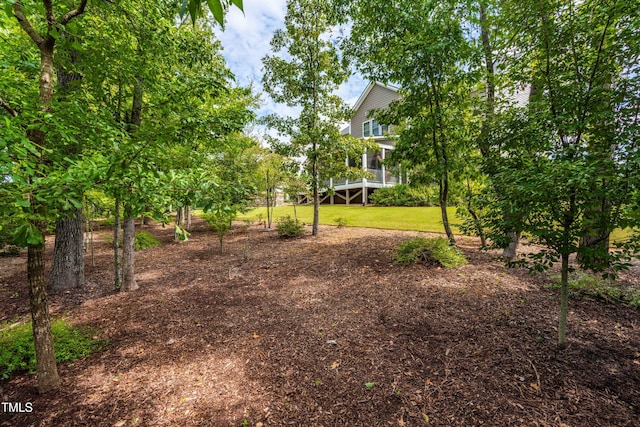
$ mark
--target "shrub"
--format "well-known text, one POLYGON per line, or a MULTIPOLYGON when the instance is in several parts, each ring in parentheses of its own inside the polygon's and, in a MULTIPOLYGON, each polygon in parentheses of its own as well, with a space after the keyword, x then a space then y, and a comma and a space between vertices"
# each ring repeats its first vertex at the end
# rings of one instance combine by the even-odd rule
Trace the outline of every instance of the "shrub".
POLYGON ((427 206, 438 206, 438 197, 436 189, 432 186, 423 186, 415 187, 402 184, 391 187, 387 187, 378 189, 372 194, 370 199, 372 203, 381 206, 406 206, 410 207, 427 206))
MULTIPOLYGON (((580 272, 571 276, 568 281, 568 287, 570 295, 574 297, 589 296, 610 303, 618 303, 623 302, 633 308, 640 308, 640 289, 634 288, 625 291, 612 280, 604 279, 586 273, 580 272)), ((560 289, 560 276, 552 276, 553 283, 547 287, 553 289, 560 289)))
MULTIPOLYGON (((7 323, 0 324, 0 376, 6 379, 14 372, 20 371, 34 373, 36 369, 35 350, 31 322, 12 327, 7 323)), ((104 348, 107 341, 93 339, 94 331, 86 328, 75 328, 62 318, 52 321, 52 330, 54 341, 56 362, 70 362, 79 358, 87 356, 104 348)))
POLYGON ((160 241, 157 240, 151 233, 144 231, 140 231, 135 233, 135 250, 142 250, 161 245, 160 241))
POLYGON ((14 257, 20 255, 20 250, 22 249, 18 246, 11 244, 5 246, 0 249, 0 257, 14 257))
POLYGON ((407 265, 416 262, 421 262, 428 265, 438 265, 449 268, 456 267, 467 264, 467 260, 457 248, 450 246, 446 238, 414 238, 399 244, 395 263, 407 265))
MULTIPOLYGON (((161 242, 156 239, 151 233, 144 231, 140 231, 135 233, 134 250, 142 250, 161 245, 161 242)), ((105 241, 109 246, 113 245, 113 234, 104 234, 105 241)), ((122 233, 117 246, 122 247, 122 233)))
POLYGON ((334 218, 334 221, 339 228, 344 227, 347 225, 347 221, 345 218, 341 217, 336 217, 338 218, 334 218))
POLYGON ((285 238, 292 238, 299 237, 303 235, 305 231, 304 226, 297 221, 293 219, 288 215, 280 218, 277 223, 277 231, 279 236, 285 238))

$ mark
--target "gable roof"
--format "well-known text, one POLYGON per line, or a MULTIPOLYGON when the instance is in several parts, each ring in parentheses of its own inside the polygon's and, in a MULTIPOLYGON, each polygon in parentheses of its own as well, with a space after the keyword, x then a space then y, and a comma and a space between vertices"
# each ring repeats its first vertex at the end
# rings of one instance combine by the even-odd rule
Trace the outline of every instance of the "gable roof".
POLYGON ((382 84, 382 83, 371 81, 367 87, 358 99, 354 105, 353 110, 356 111, 359 109, 362 104, 373 88, 373 87, 377 85, 384 88, 391 90, 398 93, 399 88, 394 86, 382 84))

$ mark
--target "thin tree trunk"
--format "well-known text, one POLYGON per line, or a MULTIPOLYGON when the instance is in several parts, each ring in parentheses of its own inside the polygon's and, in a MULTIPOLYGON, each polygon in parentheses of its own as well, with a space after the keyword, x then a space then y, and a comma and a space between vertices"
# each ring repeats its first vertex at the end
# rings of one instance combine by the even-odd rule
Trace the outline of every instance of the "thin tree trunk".
MULTIPOLYGON (((46 284, 44 272, 45 267, 44 256, 44 238, 42 243, 28 247, 27 271, 34 339, 36 354, 36 367, 38 379, 38 388, 41 393, 49 392, 60 387, 61 382, 58 374, 55 357, 48 306, 46 284)), ((73 18, 83 13, 87 0, 82 0, 78 8, 63 15, 60 21, 56 22, 53 5, 50 1, 43 2, 44 14, 47 18, 47 32, 43 37, 34 28, 24 14, 22 1, 15 1, 12 6, 13 14, 21 27, 39 49, 40 55, 39 98, 39 107, 42 112, 48 112, 53 99, 54 91, 54 52, 56 39, 51 35, 52 28, 58 24, 65 25, 73 18)), ((42 148, 47 148, 45 132, 38 129, 27 131, 27 137, 43 155, 42 148)), ((46 214, 46 207, 31 199, 32 213, 39 215, 46 214)), ((43 236, 46 231, 46 222, 38 220, 30 220, 31 224, 37 228, 43 236)), ((40 156, 33 162, 47 162, 46 157, 40 156)))
POLYGON ((569 254, 561 254, 561 299, 558 328, 558 346, 562 348, 566 343, 566 328, 567 322, 568 300, 568 281, 569 259, 569 254))
POLYGON ((439 201, 441 210, 441 214, 444 228, 448 239, 450 244, 455 246, 456 244, 455 237, 449 223, 448 215, 447 211, 448 191, 448 180, 446 176, 440 180, 439 184, 439 196, 440 194, 439 201))
POLYGON ((180 236, 181 236, 177 228, 182 229, 184 224, 184 206, 183 208, 182 206, 177 208, 175 222, 176 228, 174 234, 174 240, 180 240, 180 236))
POLYGON ((192 206, 188 205, 185 207, 186 225, 186 229, 187 231, 191 231, 192 225, 192 216, 191 207, 192 206))
MULTIPOLYGON (((61 381, 57 370, 48 304, 48 300, 45 277, 44 236, 46 232, 46 222, 38 220, 30 220, 31 224, 37 228, 42 234, 43 240, 41 244, 28 247, 27 271, 32 322, 36 355, 36 369, 38 380, 38 389, 41 394, 60 388, 61 381)), ((48 111, 53 98, 54 88, 53 83, 54 71, 53 64, 55 40, 48 35, 39 46, 41 57, 40 88, 40 104, 42 111, 48 111)), ((46 146, 46 134, 40 130, 33 130, 28 132, 29 139, 39 149, 46 146)), ((46 214, 46 207, 31 198, 33 213, 41 215, 46 214)), ((14 6, 14 11, 16 11, 17 2, 14 6)), ((44 161, 40 157, 37 161, 44 161)))
MULTIPOLYGON (((319 220, 319 206, 320 202, 319 197, 319 181, 318 164, 316 159, 314 159, 313 164, 313 192, 314 206, 313 210, 314 214, 313 218, 312 235, 314 236, 318 236, 319 220)), ((316 151, 316 147, 314 142, 314 154, 316 151)))
POLYGON ((119 252, 120 224, 120 201, 118 196, 116 196, 115 201, 115 215, 113 237, 114 263, 114 276, 115 274, 114 286, 116 290, 120 290, 122 286, 121 277, 121 266, 119 252))
MULTIPOLYGON (((44 393, 60 388, 61 382, 57 369, 55 358, 54 344, 51 329, 51 323, 48 304, 48 299, 44 272, 45 266, 44 252, 45 246, 43 241, 42 245, 28 246, 28 259, 27 264, 29 294, 36 358, 36 368, 39 392, 44 393)), ((33 223, 43 234, 46 230, 46 223, 38 221, 33 223)))
POLYGON ((135 279, 135 219, 133 216, 131 206, 125 204, 124 215, 123 244, 123 280, 122 291, 133 291, 139 289, 135 279))
POLYGON ((509 239, 509 243, 503 250, 502 256, 507 260, 513 260, 517 255, 517 251, 519 244, 521 233, 519 232, 509 232, 508 235, 509 239))
POLYGON ((53 267, 48 280, 48 289, 52 291, 68 290, 81 287, 85 284, 84 263, 83 228, 82 209, 76 209, 75 215, 57 221, 56 226, 56 233, 54 249, 53 267))
POLYGON ((297 208, 297 202, 294 202, 293 204, 294 216, 296 223, 298 223, 297 208))

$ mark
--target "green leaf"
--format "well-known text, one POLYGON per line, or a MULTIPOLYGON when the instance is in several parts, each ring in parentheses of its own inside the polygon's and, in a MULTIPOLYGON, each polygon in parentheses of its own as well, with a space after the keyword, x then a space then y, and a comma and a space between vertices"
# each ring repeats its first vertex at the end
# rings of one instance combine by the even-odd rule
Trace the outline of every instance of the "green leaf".
POLYGON ((188 7, 189 13, 191 17, 192 23, 196 24, 195 23, 197 16, 198 18, 198 13, 200 9, 200 2, 196 2, 195 0, 187 0, 188 2, 188 7))
POLYGON ((237 7, 244 13, 243 5, 243 1, 241 0, 231 0, 231 3, 237 7))
POLYGON ((5 12, 8 18, 12 19, 14 18, 13 9, 13 2, 11 1, 7 1, 4 6, 5 12))
POLYGON ((60 35, 60 34, 56 27, 52 27, 50 31, 49 30, 49 35, 50 35, 55 39, 59 39, 60 35))
POLYGON ((22 247, 33 246, 38 246, 44 244, 45 240, 43 235, 38 228, 33 225, 29 223, 20 226, 15 230, 14 235, 14 239, 15 243, 22 247))
POLYGON ((188 4, 188 0, 184 0, 179 10, 179 13, 180 17, 184 17, 185 14, 187 10, 188 4))
POLYGON ((222 5, 221 0, 207 0, 207 2, 212 13, 215 19, 220 25, 224 27, 224 11, 222 5))
POLYGON ((20 199, 16 200, 16 205, 19 207, 23 207, 27 208, 30 206, 30 202, 28 200, 24 199, 20 199))
POLYGON ((369 389, 374 387, 375 383, 376 382, 368 382, 364 384, 366 388, 370 388, 369 389))

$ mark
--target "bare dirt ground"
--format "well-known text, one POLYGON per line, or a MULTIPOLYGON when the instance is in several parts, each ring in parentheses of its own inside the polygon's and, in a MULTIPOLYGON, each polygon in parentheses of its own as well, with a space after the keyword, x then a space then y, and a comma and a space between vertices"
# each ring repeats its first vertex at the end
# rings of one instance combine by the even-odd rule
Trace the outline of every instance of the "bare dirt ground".
MULTIPOLYGON (((142 289, 131 293, 114 293, 110 249, 99 233, 96 248, 94 267, 87 256, 88 287, 82 292, 50 295, 52 312, 77 324, 97 328, 99 337, 110 341, 106 350, 68 365, 59 365, 64 387, 54 394, 37 395, 35 377, 24 374, 0 381, 1 402, 32 402, 33 413, 0 414, 0 426, 499 426, 640 426, 640 311, 588 298, 570 300, 569 346, 561 351, 556 348, 558 297, 546 276, 530 277, 525 270, 508 270, 489 253, 477 251, 477 241, 461 237, 460 245, 470 264, 451 270, 416 265, 404 268, 391 262, 398 242, 420 233, 350 228, 321 227, 320 236, 287 241, 257 227, 237 226, 225 242, 225 254, 218 253, 217 237, 199 220, 189 242, 172 242, 172 228, 150 227, 164 245, 136 253, 137 279, 142 289)), ((25 257, 0 259, 0 321, 28 315, 25 257)), ((638 284, 638 267, 621 277, 623 284, 638 284)))

